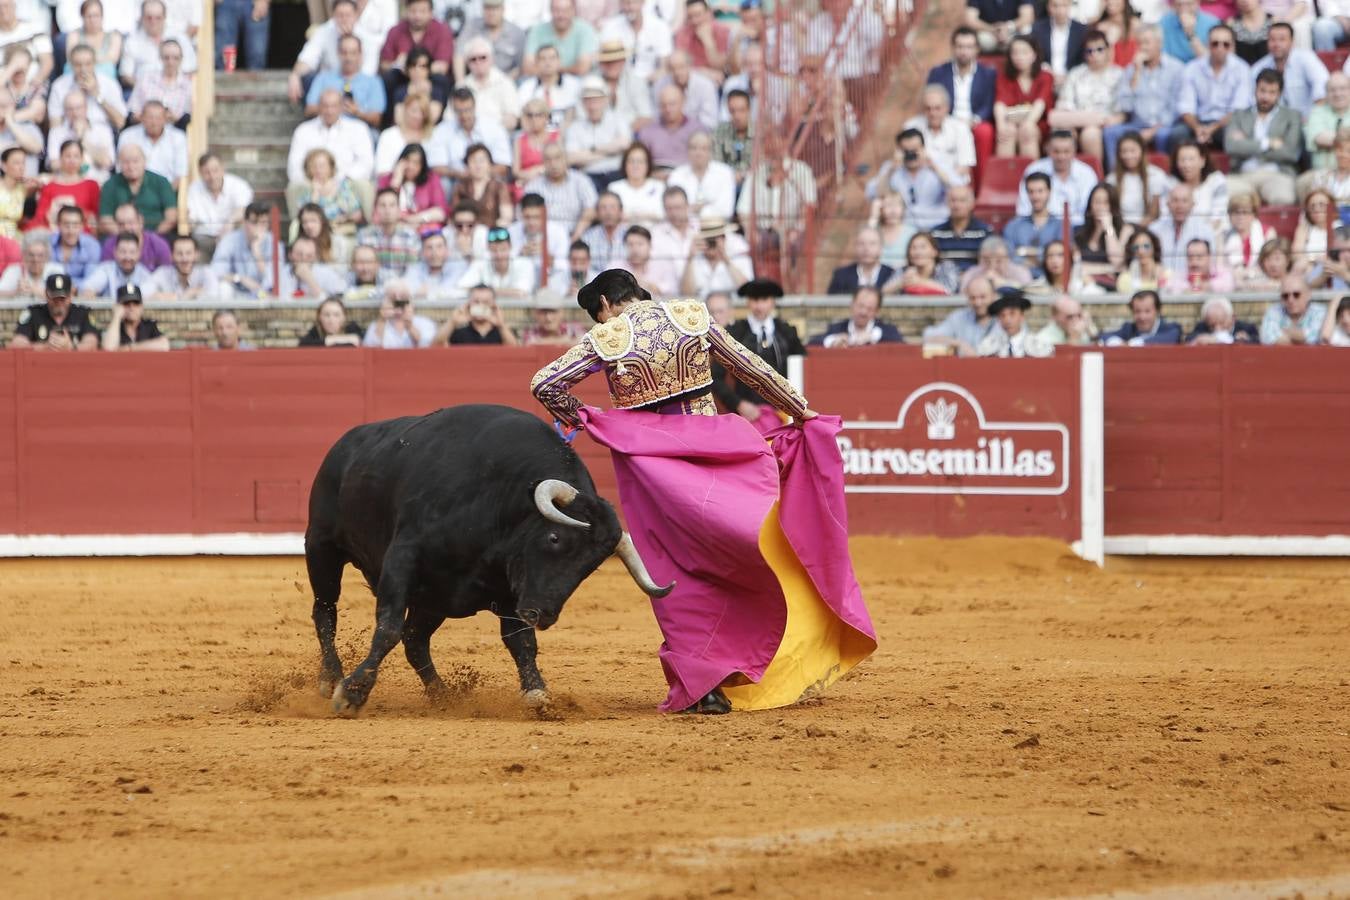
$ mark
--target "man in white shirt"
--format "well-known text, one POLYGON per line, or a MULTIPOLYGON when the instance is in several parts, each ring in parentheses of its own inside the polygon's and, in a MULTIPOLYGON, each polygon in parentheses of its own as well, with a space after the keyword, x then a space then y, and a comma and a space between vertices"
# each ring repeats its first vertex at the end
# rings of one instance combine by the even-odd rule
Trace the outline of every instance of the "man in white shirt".
POLYGON ((155 301, 205 299, 217 296, 218 282, 215 273, 207 266, 200 266, 198 246, 192 236, 179 235, 174 238, 172 250, 172 265, 162 266, 153 273, 149 282, 145 287, 145 293, 155 301))
POLYGON ((167 124, 167 111, 162 103, 156 100, 146 102, 142 112, 141 123, 123 131, 119 141, 119 149, 130 144, 140 146, 145 153, 147 169, 165 177, 176 190, 188 173, 188 149, 186 136, 181 130, 167 124))
POLYGON ((328 149, 334 156, 337 175, 359 180, 371 180, 374 172, 374 151, 370 129, 358 120, 342 115, 341 94, 335 89, 327 89, 319 98, 319 115, 302 123, 294 131, 287 164, 288 179, 293 183, 305 182, 304 159, 311 150, 322 147, 328 149))
POLYGON ((694 216, 714 215, 726 220, 732 219, 736 188, 734 173, 730 166, 712 159, 712 139, 706 132, 698 132, 690 136, 687 144, 688 152, 688 162, 676 167, 671 173, 667 181, 667 185, 680 187, 685 190, 694 216))
POLYGON ((66 273, 64 266, 52 261, 51 236, 47 231, 34 230, 26 233, 23 240, 20 262, 9 264, 0 275, 0 297, 41 297, 45 290, 46 279, 49 275, 66 273))
POLYGON ((198 159, 198 179, 191 183, 188 190, 188 218, 191 229, 206 258, 210 258, 219 239, 242 222, 246 207, 253 201, 254 191, 241 177, 226 172, 222 160, 213 152, 207 152, 198 159))
POLYGON ((72 49, 68 55, 71 71, 54 80, 48 99, 49 116, 53 118, 50 125, 58 124, 52 112, 58 110, 64 111, 64 102, 67 95, 74 91, 83 93, 87 102, 87 115, 90 122, 96 125, 106 125, 116 130, 125 126, 127 111, 120 83, 95 69, 95 56, 92 48, 82 45, 72 49))
POLYGON ((477 116, 475 95, 468 88, 457 87, 451 95, 451 115, 446 115, 433 131, 429 142, 425 147, 428 165, 439 175, 457 179, 466 176, 464 153, 471 144, 482 143, 491 154, 494 173, 504 177, 509 173, 512 160, 510 140, 500 123, 477 116))
POLYGON ((621 154, 632 143, 633 133, 629 127, 609 105, 607 89, 602 79, 593 76, 586 79, 582 87, 582 115, 576 116, 566 130, 564 140, 568 158, 572 165, 580 167, 590 178, 596 190, 602 190, 619 175, 621 154))
POLYGON ((75 140, 80 142, 83 152, 87 176, 101 184, 106 181, 114 166, 115 147, 112 129, 106 123, 96 124, 89 121, 87 111, 88 105, 84 92, 76 90, 67 94, 63 100, 62 115, 52 115, 47 144, 46 165, 49 170, 55 171, 59 168, 60 148, 66 141, 75 140))
POLYGON ((904 128, 918 130, 923 136, 925 150, 929 161, 947 186, 968 183, 976 161, 975 146, 971 128, 951 115, 951 101, 946 89, 941 85, 929 84, 922 93, 923 113, 912 118, 904 123, 904 128))
POLYGON ((505 228, 495 227, 487 232, 488 258, 474 261, 459 279, 459 287, 465 292, 478 285, 485 285, 492 288, 498 297, 521 299, 531 296, 538 283, 535 267, 529 259, 513 257, 510 232, 505 228))
POLYGON ((684 190, 677 186, 667 187, 663 197, 664 220, 655 224, 651 230, 655 256, 668 260, 678 267, 682 266, 690 253, 690 249, 699 232, 699 220, 690 216, 688 197, 684 190))
POLYGON ((665 59, 671 55, 673 50, 673 36, 669 27, 657 17, 644 15, 644 0, 619 0, 620 14, 608 18, 603 21, 600 33, 601 40, 617 40, 630 51, 629 64, 631 71, 638 77, 651 82, 663 71, 665 59))
POLYGON ((1092 167, 1076 158, 1076 144, 1072 132, 1056 131, 1051 134, 1048 144, 1048 156, 1030 164, 1022 174, 1016 211, 1017 216, 1031 216, 1032 209, 1025 187, 1026 176, 1035 172, 1047 173, 1051 182, 1051 197, 1049 208, 1053 214, 1060 215, 1067 200, 1074 227, 1082 224, 1089 195, 1099 182, 1096 173, 1092 167))
POLYGON ((141 13, 140 27, 125 40, 118 72, 123 84, 133 88, 144 72, 161 68, 160 47, 164 40, 173 38, 184 52, 180 70, 187 73, 195 73, 197 65, 193 43, 185 34, 171 33, 166 30, 166 9, 161 0, 145 0, 141 13))
POLYGON ((45 9, 35 13, 30 10, 27 18, 20 18, 20 12, 15 0, 0 0, 0 53, 7 54, 13 47, 24 47, 36 63, 30 69, 30 83, 42 83, 50 77, 53 67, 53 48, 48 32, 48 21, 45 9))
MULTIPOLYGON (((338 71, 340 67, 339 40, 346 35, 354 35, 361 38, 362 56, 361 73, 374 76, 378 71, 379 54, 387 29, 376 34, 370 34, 368 29, 361 29, 357 23, 364 15, 358 12, 355 0, 335 0, 329 20, 315 28, 299 53, 288 80, 288 95, 292 103, 299 104, 304 97, 306 78, 320 71, 338 71)), ((378 17, 372 10, 377 4, 370 1, 365 9, 378 17)))

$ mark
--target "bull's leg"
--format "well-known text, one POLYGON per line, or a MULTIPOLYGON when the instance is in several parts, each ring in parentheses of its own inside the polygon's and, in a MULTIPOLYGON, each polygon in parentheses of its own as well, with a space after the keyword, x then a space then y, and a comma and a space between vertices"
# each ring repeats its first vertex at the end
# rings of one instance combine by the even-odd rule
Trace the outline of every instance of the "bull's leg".
POLYGON ((376 622, 369 655, 336 688, 332 698, 335 711, 344 715, 355 715, 365 703, 376 679, 378 669, 384 658, 402 640, 411 584, 416 571, 416 553, 412 547, 395 544, 386 552, 376 588, 376 622))
POLYGON ((428 697, 433 701, 441 701, 448 696, 449 690, 436 671, 430 652, 430 639, 444 621, 444 616, 434 613, 418 610, 410 613, 404 628, 403 643, 406 657, 409 663, 422 680, 428 697))
POLYGON ((341 551, 332 544, 306 542, 306 562, 314 600, 313 617, 321 653, 319 684, 320 694, 329 698, 343 677, 341 661, 335 647, 337 620, 337 608, 345 559, 341 551))
POLYGON ((536 706, 542 706, 548 699, 546 685, 536 665, 537 645, 535 629, 516 619, 503 618, 500 623, 502 638, 518 669, 522 691, 527 702, 536 706))

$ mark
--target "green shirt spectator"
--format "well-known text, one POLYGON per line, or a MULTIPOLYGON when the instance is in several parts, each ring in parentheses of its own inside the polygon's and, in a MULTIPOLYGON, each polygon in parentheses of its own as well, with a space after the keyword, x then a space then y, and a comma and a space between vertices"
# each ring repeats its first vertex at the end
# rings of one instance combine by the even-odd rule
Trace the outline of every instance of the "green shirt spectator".
POLYGON ((173 232, 177 223, 177 196, 169 181, 161 175, 147 170, 144 152, 138 145, 128 144, 120 149, 118 155, 118 172, 114 173, 101 188, 99 210, 99 228, 104 235, 117 231, 114 216, 117 207, 125 203, 131 203, 141 212, 147 228, 162 234, 173 232))

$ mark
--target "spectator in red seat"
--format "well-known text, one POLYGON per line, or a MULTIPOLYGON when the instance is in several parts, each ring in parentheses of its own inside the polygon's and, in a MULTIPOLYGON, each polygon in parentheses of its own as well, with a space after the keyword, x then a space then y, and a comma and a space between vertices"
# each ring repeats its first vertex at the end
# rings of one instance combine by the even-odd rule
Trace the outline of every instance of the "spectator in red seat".
POLYGON ((479 225, 487 227, 508 225, 513 218, 513 204, 510 188, 493 173, 493 159, 487 147, 481 144, 473 144, 467 150, 464 159, 466 174, 456 181, 449 202, 451 209, 469 205, 476 211, 479 225))
POLYGON ((868 199, 874 199, 885 193, 899 193, 904 199, 907 211, 906 220, 916 228, 921 230, 935 227, 947 217, 946 194, 951 186, 928 158, 924 136, 919 130, 910 128, 900 132, 896 138, 896 148, 892 158, 883 163, 876 174, 866 185, 865 194, 868 199))
POLYGON ((1047 114, 1051 128, 1075 130, 1079 147, 1084 154, 1102 159, 1104 150, 1103 135, 1105 128, 1122 123, 1127 117, 1116 109, 1117 90, 1122 74, 1120 69, 1112 63, 1105 35, 1095 29, 1087 33, 1084 45, 1085 63, 1071 69, 1058 93, 1055 107, 1047 114))
POLYGON ((213 315, 211 324, 213 337, 215 344, 213 349, 222 350, 252 351, 256 348, 249 342, 240 338, 240 324, 237 316, 232 310, 218 310, 213 315))
POLYGON ((177 41, 184 55, 182 63, 183 72, 196 72, 197 65, 193 44, 185 35, 166 32, 166 8, 162 0, 146 0, 141 8, 141 16, 138 29, 129 36, 124 44, 118 69, 121 80, 126 87, 133 88, 146 73, 156 70, 161 66, 160 52, 163 43, 170 39, 177 41))
POLYGON ((176 191, 180 182, 188 175, 188 148, 186 135, 180 130, 168 124, 168 114, 163 104, 152 100, 144 105, 141 123, 124 129, 119 139, 119 148, 130 145, 139 146, 146 156, 146 166, 149 171, 163 176, 176 191))
POLYGON ((162 267, 155 271, 146 289, 152 301, 202 299, 218 296, 218 283, 214 273, 209 266, 200 265, 199 248, 195 239, 189 235, 179 235, 174 238, 172 251, 173 260, 171 265, 162 267))
POLYGON ((101 345, 104 351, 163 352, 170 350, 169 339, 160 330, 155 320, 144 317, 144 303, 141 290, 135 283, 125 285, 118 289, 112 313, 112 321, 102 334, 101 345))
POLYGON ((520 78, 526 35, 519 26, 504 17, 504 0, 483 0, 480 17, 468 19, 458 35, 458 50, 454 62, 455 80, 462 80, 467 72, 467 49, 470 42, 478 36, 488 40, 492 46, 494 67, 513 79, 520 78))
POLYGON ((583 84, 581 104, 583 114, 575 117, 565 132, 564 142, 570 164, 581 168, 598 193, 620 176, 620 155, 632 144, 632 131, 626 122, 609 105, 607 88, 603 79, 591 75, 583 84))
POLYGON ((373 179, 374 152, 370 129, 360 120, 342 115, 343 97, 337 88, 329 88, 318 95, 318 116, 301 123, 293 132, 287 165, 287 176, 292 185, 307 181, 304 169, 312 150, 325 149, 333 158, 336 177, 365 181, 373 179))
POLYGON ((436 336, 436 325, 431 319, 416 314, 410 290, 406 284, 400 281, 395 281, 388 284, 384 292, 378 316, 368 327, 362 341, 363 346, 387 349, 416 349, 431 346, 436 336))
POLYGON ((72 303, 72 280, 67 274, 52 274, 46 279, 45 290, 46 302, 29 306, 20 314, 14 335, 9 344, 10 349, 31 349, 41 351, 93 351, 98 349, 100 334, 93 322, 88 307, 72 303))
POLYGON ((868 346, 880 343, 903 343, 904 339, 899 330, 892 324, 878 320, 877 316, 882 302, 882 295, 878 287, 863 285, 854 289, 848 318, 830 324, 825 332, 812 338, 807 344, 814 346, 822 346, 829 348, 868 346))
MULTIPOLYGON (((992 155, 995 143, 994 106, 998 76, 994 69, 978 64, 978 42, 975 30, 964 26, 954 31, 950 40, 952 59, 929 70, 926 80, 928 84, 944 87, 951 99, 951 116, 971 128, 977 159, 982 161, 992 155)), ((1029 10, 1031 4, 1023 4, 1029 10)))
POLYGON ((298 347, 360 347, 364 332, 360 326, 348 319, 347 310, 340 297, 333 296, 323 300, 316 309, 315 324, 298 342, 298 347))
POLYGON ((1048 0, 1046 7, 1046 16, 1035 21, 1030 30, 1030 37, 1036 42, 1046 66, 1052 74, 1057 88, 1063 84, 1068 71, 1084 63, 1084 49, 1087 29, 1084 24, 1071 18, 1072 0, 1048 0))
POLYGON ((1224 147, 1231 159, 1232 173, 1229 178, 1230 193, 1257 193, 1267 205, 1288 205, 1296 202, 1295 175, 1302 150, 1302 122, 1296 110, 1280 105, 1282 75, 1277 70, 1265 69, 1256 76, 1255 108, 1236 111, 1225 130, 1224 147))
MULTIPOLYGON (((100 185, 106 181, 114 166, 115 143, 112 131, 108 124, 95 124, 90 122, 86 113, 87 106, 85 95, 79 91, 73 91, 64 98, 64 120, 54 120, 49 130, 47 148, 47 169, 54 170, 60 166, 60 149, 67 141, 74 140, 79 142, 82 150, 82 168, 88 176, 100 185)), ((0 109, 3 109, 3 94, 0 94, 0 109)), ((96 213, 91 222, 97 219, 96 213)))
POLYGON ((852 294, 860 287, 880 288, 890 282, 897 272, 891 267, 881 262, 882 242, 880 233, 873 227, 864 227, 857 233, 854 243, 855 262, 836 268, 833 272, 826 293, 831 294, 852 294))
POLYGON ((1036 265, 1045 246, 1053 241, 1063 239, 1063 220, 1050 209, 1051 187, 1050 175, 1042 172, 1034 172, 1023 179, 1023 190, 1029 199, 1030 211, 1027 215, 1020 215, 1010 220, 1004 228, 1003 237, 1016 256, 1027 264, 1036 265))
POLYGON ((725 75, 731 46, 732 34, 729 28, 715 19, 706 0, 687 0, 685 7, 685 23, 673 33, 674 48, 686 52, 695 68, 719 86, 725 75))
MULTIPOLYGON (((528 114, 532 101, 542 105, 546 112, 547 124, 555 130, 563 129, 571 122, 580 96, 581 82, 577 76, 563 71, 558 49, 551 45, 544 45, 538 48, 536 75, 522 80, 519 87, 518 98, 528 114)), ((532 123, 527 118, 521 124, 528 129, 532 123)))
POLYGON ((1305 271, 1322 262, 1327 253, 1329 228, 1334 227, 1336 204, 1335 200, 1328 191, 1317 187, 1304 198, 1302 214, 1296 227, 1292 244, 1292 251, 1296 271, 1305 271))
POLYGON ((1299 345, 1319 343, 1327 308, 1322 304, 1310 303, 1310 288, 1303 278, 1297 275, 1288 275, 1279 284, 1280 300, 1267 307, 1260 328, 1260 342, 1266 345, 1299 345))
POLYGON ((78 91, 83 94, 87 102, 87 118, 94 125, 107 125, 114 129, 121 129, 126 124, 127 112, 120 85, 116 79, 95 70, 95 55, 93 49, 80 44, 69 51, 70 72, 59 77, 54 81, 48 99, 49 115, 53 115, 52 127, 58 124, 52 111, 58 110, 65 116, 65 100, 70 93, 78 91))
POLYGON ((963 272, 976 264, 981 244, 995 232, 988 224, 973 216, 975 197, 970 186, 958 185, 950 188, 947 194, 948 219, 931 230, 931 234, 937 241, 944 259, 952 262, 963 272))
POLYGON ((1151 290, 1141 290, 1134 294, 1129 302, 1132 320, 1116 330, 1102 335, 1101 342, 1107 346, 1173 345, 1181 342, 1182 332, 1179 324, 1165 320, 1162 315, 1162 304, 1158 294, 1151 290))
POLYGON ((543 199, 548 220, 563 229, 565 235, 570 235, 569 241, 578 239, 595 219, 595 210, 598 194, 591 179, 569 167, 567 152, 557 143, 546 146, 544 152, 544 172, 525 185, 526 196, 537 195, 543 199))
POLYGON ((1229 201, 1229 225, 1219 234, 1219 246, 1226 265, 1233 274, 1235 283, 1239 289, 1248 281, 1259 276, 1260 270, 1258 257, 1267 237, 1263 226, 1257 217, 1258 200, 1252 194, 1234 194, 1229 201))
POLYGON ((1278 22, 1271 26, 1268 44, 1269 52, 1252 65, 1254 75, 1266 70, 1275 70, 1283 76, 1281 104, 1297 112, 1305 122, 1314 105, 1324 100, 1329 74, 1324 63, 1311 50, 1294 47, 1293 26, 1286 22, 1278 22))
POLYGON ((822 335, 818 335, 809 341, 810 347, 869 347, 873 344, 904 344, 904 338, 899 329, 890 323, 877 320, 876 314, 882 307, 882 291, 870 285, 862 285, 853 290, 853 299, 849 306, 849 317, 837 322, 832 322, 822 335))
POLYGON ((464 306, 453 311, 449 320, 438 330, 433 343, 455 345, 498 345, 515 346, 519 344, 514 333, 502 318, 493 289, 485 285, 477 285, 470 289, 468 301, 464 306))
POLYGON ((980 51, 990 53, 1006 49, 1014 35, 1027 32, 1031 27, 1035 17, 1034 6, 1021 0, 967 0, 965 11, 964 26, 978 37, 980 51))
POLYGON ((1215 258, 1211 247, 1207 241, 1200 239, 1194 239, 1186 246, 1186 269, 1184 273, 1172 273, 1166 283, 1166 291, 1170 294, 1196 294, 1227 293, 1233 291, 1234 283, 1232 275, 1215 258))
POLYGON ((1210 222, 1193 213, 1195 205, 1191 189, 1187 184, 1177 184, 1169 193, 1167 201, 1168 213, 1155 222, 1150 230, 1159 238, 1163 267, 1171 273, 1184 273, 1186 269, 1186 248, 1192 240, 1203 240, 1212 246, 1218 242, 1210 222))
POLYGON ((24 237, 21 262, 7 266, 0 275, 0 297, 36 297, 42 294, 47 277, 64 272, 64 267, 52 261, 51 237, 45 230, 29 231, 24 237))
POLYGON ((976 164, 975 146, 970 127, 950 115, 950 99, 945 87, 930 83, 922 93, 922 113, 904 122, 904 128, 917 130, 922 134, 924 147, 928 160, 947 186, 955 184, 968 184, 976 164))
POLYGON ((64 143, 61 148, 58 171, 41 188, 29 227, 40 227, 55 231, 59 213, 65 206, 73 206, 81 209, 91 221, 97 217, 100 191, 98 183, 82 174, 83 151, 79 142, 72 140, 64 143))
POLYGON ((141 245, 140 262, 151 272, 171 263, 171 250, 168 240, 153 232, 146 232, 144 218, 138 209, 132 203, 124 203, 117 207, 113 217, 114 223, 114 235, 104 240, 101 246, 101 259, 105 261, 115 259, 117 235, 130 233, 136 236, 141 245))
POLYGON ((921 231, 912 237, 907 248, 907 264, 899 276, 883 287, 885 292, 915 295, 945 295, 955 293, 958 287, 961 273, 953 262, 941 259, 941 252, 936 239, 930 233, 921 231))
POLYGON ((99 263, 80 285, 80 292, 83 297, 113 299, 118 289, 127 284, 142 286, 148 285, 152 276, 150 271, 140 264, 138 259, 141 243, 137 236, 128 232, 117 235, 114 260, 99 263))
POLYGON ((966 288, 967 306, 953 310, 942 322, 925 328, 923 332, 923 345, 952 346, 960 356, 976 356, 976 348, 998 324, 996 320, 988 311, 995 298, 995 289, 988 279, 976 278, 966 288))
POLYGON ((1193 330, 1186 338, 1186 343, 1195 345, 1240 343, 1259 344, 1259 333, 1257 327, 1249 323, 1236 320, 1232 304, 1226 297, 1214 296, 1207 299, 1202 305, 1199 320, 1193 330))
POLYGON ((610 100, 610 109, 636 133, 653 121, 653 103, 650 91, 646 82, 627 69, 627 51, 622 43, 617 41, 604 41, 598 57, 600 74, 605 82, 610 100))
POLYGON ((1054 77, 1043 67, 1040 49, 1030 38, 1020 35, 1013 38, 1009 46, 1004 66, 998 77, 994 113, 998 156, 1040 156, 1041 141, 1049 132, 1047 113, 1054 103, 1054 77))
POLYGON ((1061 294, 1051 302, 1051 320, 1036 333, 1041 342, 1054 346, 1067 345, 1076 346, 1087 346, 1095 343, 1098 335, 1096 327, 1089 313, 1079 301, 1070 296, 1061 294))
POLYGON ((1337 303, 1335 316, 1327 315, 1324 319, 1323 328, 1321 334, 1321 342, 1326 345, 1338 347, 1350 347, 1350 297, 1342 297, 1337 303))
POLYGON ((644 144, 637 142, 629 146, 622 156, 622 169, 623 177, 611 183, 608 190, 621 200, 625 224, 642 224, 649 227, 660 221, 664 216, 663 199, 666 185, 652 174, 652 154, 644 144))
POLYGON ((57 218, 58 232, 51 237, 52 257, 76 282, 84 279, 101 260, 101 249, 99 243, 87 232, 85 215, 79 207, 67 206, 61 209, 57 218))
POLYGON ((632 68, 637 77, 649 82, 654 81, 661 71, 674 50, 673 35, 669 27, 658 16, 645 14, 643 0, 619 0, 618 5, 620 13, 603 20, 600 32, 601 40, 619 40, 625 47, 632 48, 632 68))
POLYGON ((1032 279, 1032 274, 1029 269, 1011 260, 1008 245, 1004 239, 996 235, 990 235, 980 245, 978 263, 963 273, 961 284, 963 289, 974 278, 981 277, 989 279, 997 290, 1025 287, 1032 279))
POLYGON ((193 80, 183 71, 184 44, 174 39, 167 39, 159 47, 159 67, 147 70, 138 75, 135 86, 128 101, 128 107, 132 116, 140 117, 147 101, 158 101, 167 109, 169 121, 179 128, 186 128, 192 107, 193 80))
MULTIPOLYGON (((64 39, 67 62, 65 68, 67 73, 71 66, 69 58, 74 48, 81 45, 88 46, 94 50, 96 70, 113 79, 117 79, 117 70, 124 43, 123 34, 118 27, 106 27, 104 5, 98 0, 84 0, 77 5, 81 25, 71 30, 61 25, 61 17, 58 11, 58 40, 64 39)), ((132 4, 126 4, 131 13, 132 4)))
POLYGON ((1054 355, 1054 344, 1044 340, 1036 333, 1031 332, 1026 323, 1025 312, 1031 305, 1031 301, 1021 292, 1014 289, 1004 289, 989 307, 989 312, 997 322, 997 326, 985 336, 977 347, 977 354, 982 357, 1017 358, 1043 358, 1054 355))
POLYGON ((1114 187, 1104 182, 1093 189, 1089 196, 1087 212, 1084 223, 1075 230, 1074 241, 1082 260, 1084 274, 1090 277, 1115 274, 1125 262, 1125 247, 1135 228, 1123 220, 1114 187))
POLYGON ((378 188, 393 190, 398 200, 400 218, 403 223, 421 232, 439 230, 446 217, 446 201, 439 177, 432 175, 428 167, 425 152, 420 144, 413 143, 406 146, 400 154, 390 174, 380 177, 378 188))
POLYGON ((1209 52, 1207 56, 1194 59, 1184 69, 1176 106, 1179 120, 1168 138, 1173 148, 1193 140, 1203 147, 1223 147, 1225 130, 1235 113, 1249 107, 1252 102, 1252 79, 1250 68, 1232 52, 1234 41, 1232 29, 1225 25, 1215 25, 1208 38, 1209 52))
POLYGON ((732 230, 725 220, 715 217, 706 217, 700 220, 700 237, 693 243, 681 277, 680 289, 683 294, 703 297, 713 291, 733 291, 754 278, 755 274, 747 241, 732 230))

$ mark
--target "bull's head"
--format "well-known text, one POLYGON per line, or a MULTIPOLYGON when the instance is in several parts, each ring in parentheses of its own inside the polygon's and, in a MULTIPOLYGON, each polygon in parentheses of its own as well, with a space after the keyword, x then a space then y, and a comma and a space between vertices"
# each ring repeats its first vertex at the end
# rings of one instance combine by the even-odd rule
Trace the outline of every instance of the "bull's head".
POLYGON ((533 520, 523 528, 510 579, 520 617, 529 624, 541 629, 551 626, 557 619, 563 605, 579 584, 609 556, 617 555, 640 588, 652 598, 665 597, 675 585, 660 586, 653 581, 628 534, 621 529, 613 508, 601 498, 582 493, 565 481, 550 479, 538 484, 533 493, 534 502, 541 518, 533 520))

